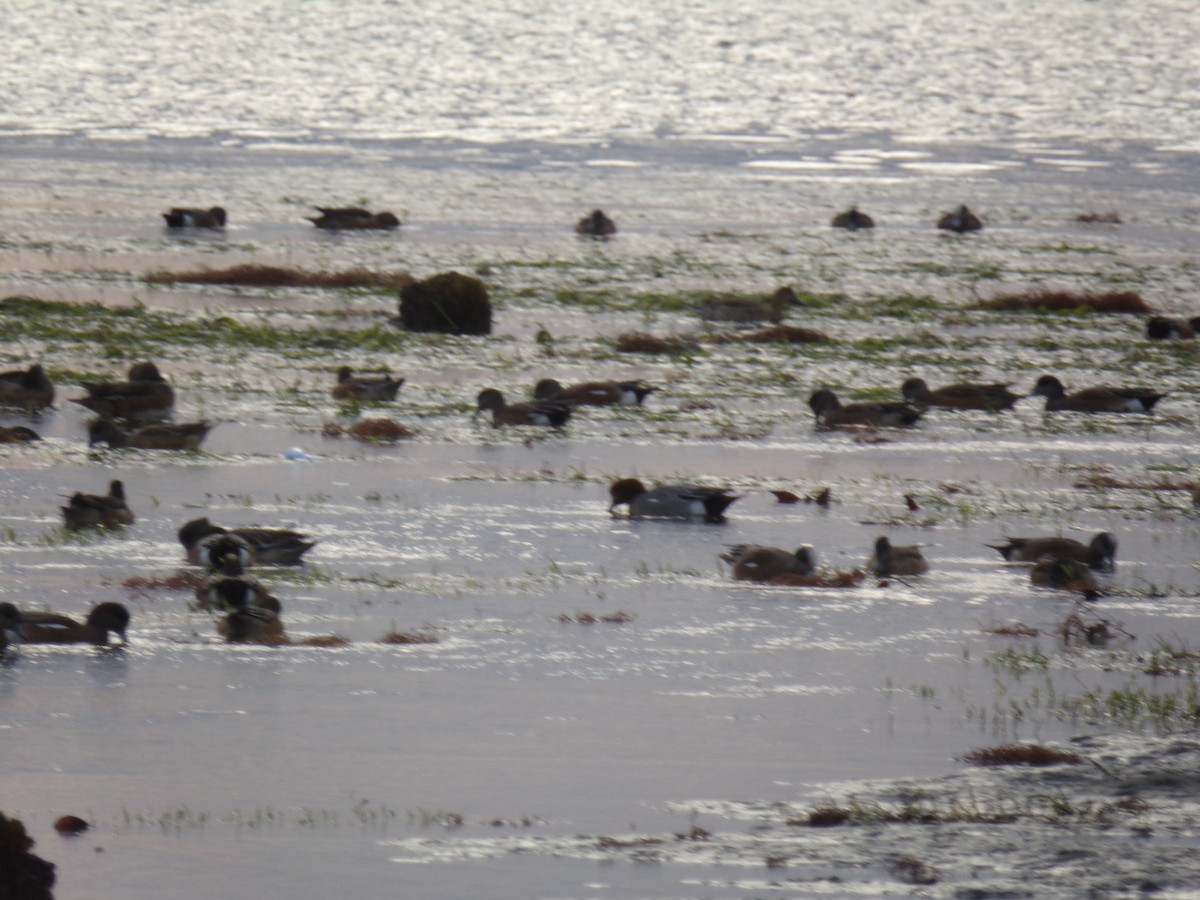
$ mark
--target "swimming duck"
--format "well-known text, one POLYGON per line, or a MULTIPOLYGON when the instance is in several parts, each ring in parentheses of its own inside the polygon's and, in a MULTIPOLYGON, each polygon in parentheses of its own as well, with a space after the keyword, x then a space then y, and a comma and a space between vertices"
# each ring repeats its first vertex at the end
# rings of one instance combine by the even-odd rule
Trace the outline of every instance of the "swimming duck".
POLYGON ((147 361, 131 365, 126 382, 82 382, 89 395, 72 401, 92 410, 104 418, 164 417, 173 409, 175 399, 172 387, 163 377, 154 363, 147 361))
POLYGON ((627 505, 630 518, 664 518, 685 520, 700 519, 710 523, 721 523, 725 521, 724 511, 739 497, 730 493, 727 488, 717 488, 692 485, 660 485, 648 490, 637 478, 625 478, 614 482, 610 487, 610 513, 615 513, 616 506, 627 505))
POLYGON ((197 450, 213 426, 208 422, 185 423, 161 423, 146 425, 128 432, 110 419, 101 418, 88 423, 89 446, 105 443, 112 449, 173 450, 197 450))
POLYGON ((924 557, 919 546, 915 545, 894 547, 886 536, 882 536, 877 539, 872 556, 867 560, 867 567, 876 577, 914 575, 925 574, 929 568, 928 562, 924 557))
POLYGON ((55 395, 54 387, 41 364, 35 364, 24 370, 13 370, 0 373, 0 405, 14 406, 29 409, 36 409, 51 405, 55 395))
POLYGON ((9 644, 19 643, 20 639, 19 629, 20 625, 20 613, 16 606, 10 602, 0 602, 0 654, 4 651, 9 644))
POLYGON ((901 392, 905 401, 920 406, 934 406, 951 409, 975 409, 995 412, 1011 408, 1023 396, 1010 392, 1007 384, 955 383, 931 390, 922 378, 908 378, 902 385, 901 392))
POLYGON ((388 230, 398 228, 401 224, 399 218, 389 211, 374 213, 362 208, 333 208, 315 207, 322 214, 318 217, 307 217, 316 227, 326 230, 388 230))
POLYGON ((792 552, 773 547, 740 544, 730 546, 728 552, 721 554, 721 559, 732 566, 732 575, 735 580, 766 582, 783 575, 793 575, 810 576, 815 570, 815 554, 810 546, 802 545, 792 552))
POLYGON ((240 559, 235 554, 223 558, 220 573, 211 575, 195 591, 199 608, 228 611, 242 607, 276 608, 277 613, 278 601, 262 585, 258 580, 246 574, 240 559))
POLYGON ((775 291, 766 303, 757 299, 737 297, 715 298, 693 307, 699 317, 708 321, 714 321, 738 323, 753 323, 766 321, 778 323, 782 320, 785 306, 802 306, 793 288, 786 286, 775 291))
POLYGON ((1072 559, 1047 555, 1039 559, 1030 571, 1030 580, 1033 585, 1080 592, 1084 595, 1084 599, 1089 601, 1098 599, 1100 595, 1097 581, 1087 567, 1072 559))
POLYGON ((111 480, 108 495, 97 495, 78 492, 71 496, 67 505, 61 507, 66 529, 79 530, 90 528, 112 529, 132 524, 136 518, 126 503, 123 481, 111 480))
MULTIPOLYGON (((244 566, 253 563, 272 565, 299 565, 305 553, 314 547, 318 541, 310 540, 308 535, 289 529, 252 526, 226 529, 212 522, 205 516, 187 522, 178 529, 178 538, 193 563, 218 568, 200 557, 214 555, 210 550, 201 550, 193 554, 193 548, 205 540, 211 538, 230 537, 237 546, 236 554, 244 566)), ((217 552, 216 557, 224 556, 231 548, 227 547, 225 552, 217 552)))
POLYGON ((351 367, 343 365, 338 373, 338 383, 330 390, 333 398, 339 400, 348 400, 387 401, 394 400, 405 379, 392 379, 389 373, 379 377, 369 377, 355 376, 351 367))
POLYGON ((101 646, 107 645, 110 631, 118 636, 123 644, 128 642, 126 631, 130 622, 130 614, 123 604, 115 602, 104 602, 96 605, 89 613, 85 622, 81 623, 69 617, 53 613, 21 612, 19 630, 21 641, 30 644, 59 643, 89 643, 101 646))
POLYGON ((953 231, 960 234, 983 229, 983 224, 979 218, 969 210, 966 205, 962 205, 954 211, 946 214, 937 222, 938 229, 953 231))
POLYGON ((173 208, 162 214, 168 228, 177 229, 189 227, 205 229, 223 229, 226 224, 226 210, 219 206, 215 206, 207 210, 194 208, 173 208))
POLYGON ((0 444, 9 443, 27 443, 41 440, 41 437, 36 432, 29 428, 24 426, 16 426, 8 427, 0 426, 0 444))
POLYGON ((623 382, 603 381, 586 382, 564 387, 555 379, 541 379, 534 388, 534 398, 539 401, 560 401, 576 405, 605 406, 609 405, 632 406, 640 406, 648 395, 658 389, 646 385, 640 381, 627 381, 623 382))
POLYGON ((1046 397, 1045 410, 1050 411, 1107 412, 1150 412, 1159 400, 1166 396, 1166 392, 1156 392, 1144 389, 1099 386, 1082 389, 1068 394, 1060 381, 1054 375, 1044 375, 1038 379, 1032 393, 1046 397))
POLYGON ((999 552, 1007 562, 1035 562, 1045 556, 1074 560, 1094 569, 1110 569, 1114 568, 1117 541, 1109 532, 1098 532, 1087 545, 1073 539, 1060 537, 1035 537, 1031 538, 1007 537, 1004 545, 986 545, 999 552))
POLYGON ((580 235, 595 237, 606 237, 614 234, 618 231, 615 222, 599 209, 595 209, 592 213, 580 219, 575 226, 575 232, 580 235))
POLYGON ((849 210, 839 213, 832 218, 831 227, 847 229, 853 231, 870 229, 876 226, 872 217, 858 210, 856 206, 852 206, 849 210))
POLYGON ((1148 339, 1157 340, 1192 340, 1200 330, 1200 317, 1195 317, 1188 319, 1153 316, 1146 321, 1146 335, 1148 339))
POLYGON ((480 392, 477 397, 477 408, 472 419, 478 418, 481 412, 490 411, 492 415, 492 424, 494 428, 513 425, 529 425, 558 428, 563 427, 572 415, 572 406, 566 402, 538 400, 507 405, 501 391, 489 388, 480 392))
POLYGON ((862 425, 876 427, 908 427, 914 425, 922 415, 922 411, 906 404, 897 402, 873 403, 860 403, 843 406, 832 390, 820 388, 809 397, 809 405, 815 416, 819 427, 828 429, 846 426, 862 425))
POLYGON ((255 643, 278 644, 287 642, 278 610, 254 606, 244 606, 233 609, 218 622, 216 631, 230 643, 255 643))

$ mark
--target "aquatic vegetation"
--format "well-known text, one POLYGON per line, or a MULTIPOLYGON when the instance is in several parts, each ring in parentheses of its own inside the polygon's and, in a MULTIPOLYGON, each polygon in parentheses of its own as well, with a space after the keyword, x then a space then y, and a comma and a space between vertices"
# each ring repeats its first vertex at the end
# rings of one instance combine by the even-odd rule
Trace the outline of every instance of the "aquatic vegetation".
POLYGON ((144 276, 145 282, 153 284, 214 284, 253 287, 302 287, 342 289, 356 288, 397 291, 414 280, 407 272, 374 272, 363 269, 352 269, 336 272, 310 272, 299 269, 259 264, 242 264, 222 269, 206 269, 174 272, 157 270, 144 276))
POLYGON ((1016 765, 1043 766, 1062 764, 1080 765, 1084 762, 1083 758, 1073 752, 1047 746, 1034 744, 1007 744, 969 751, 961 757, 963 761, 982 766, 1016 765))
POLYGON ((990 310, 1051 312, 1057 311, 1076 312, 1081 310, 1102 313, 1148 314, 1152 311, 1139 294, 1129 291, 1110 292, 1099 294, 1044 289, 1017 294, 1000 294, 978 304, 978 308, 990 310))

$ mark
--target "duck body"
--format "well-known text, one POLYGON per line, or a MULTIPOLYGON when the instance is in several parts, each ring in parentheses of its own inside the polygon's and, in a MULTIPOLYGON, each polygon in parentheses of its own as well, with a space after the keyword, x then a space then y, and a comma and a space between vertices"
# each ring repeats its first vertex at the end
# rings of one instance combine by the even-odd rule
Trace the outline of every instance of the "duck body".
POLYGON ((942 216, 937 223, 937 227, 942 230, 952 231, 960 234, 969 232, 978 231, 983 228, 983 223, 966 205, 962 205, 955 210, 942 216))
POLYGON ((694 310, 700 318, 709 321, 736 323, 752 323, 767 322, 778 323, 782 321, 785 307, 802 305, 791 287, 780 287, 765 303, 756 299, 740 297, 715 298, 695 306, 694 310))
POLYGON ((112 449, 169 450, 197 450, 213 426, 208 422, 185 423, 160 423, 147 425, 131 430, 124 429, 111 420, 102 418, 89 423, 89 446, 105 443, 112 449))
POLYGON ((123 643, 127 643, 126 630, 130 622, 129 612, 124 605, 114 602, 103 602, 92 608, 83 624, 69 617, 53 613, 33 613, 25 612, 20 614, 19 632, 22 643, 37 644, 89 643, 99 646, 108 645, 110 633, 118 635, 123 643))
POLYGON ((477 418, 481 412, 491 411, 493 428, 523 425, 557 428, 563 427, 571 417, 573 408, 571 404, 556 400, 538 400, 508 405, 500 391, 491 388, 482 390, 477 397, 477 407, 473 418, 477 418))
POLYGON ((188 521, 178 531, 178 538, 193 564, 214 566, 206 560, 201 560, 201 556, 213 556, 212 549, 217 549, 216 560, 232 552, 244 566, 254 563, 269 565, 297 565, 303 562, 302 557, 317 544, 308 535, 288 529, 251 526, 228 529, 211 522, 206 516, 188 521), (228 537, 230 541, 223 551, 220 544, 199 550, 193 559, 193 547, 210 538, 214 543, 223 537, 228 537))
POLYGON ((627 381, 623 382, 601 381, 586 382, 564 387, 555 379, 541 379, 534 388, 534 396, 536 401, 559 401, 575 405, 607 406, 611 405, 628 406, 640 406, 648 395, 658 389, 646 385, 640 381, 627 381))
POLYGON ((233 554, 223 559, 220 574, 214 574, 195 590, 199 608, 227 611, 247 607, 278 608, 278 600, 271 595, 258 580, 246 575, 240 559, 233 554))
POLYGON ((592 237, 607 237, 617 233, 617 227, 614 221, 610 218, 599 208, 588 215, 581 218, 577 223, 575 227, 576 234, 592 237))
POLYGON ((739 497, 730 493, 727 488, 716 488, 693 485, 660 485, 648 490, 639 479, 628 478, 616 481, 610 487, 610 513, 619 505, 627 505, 630 518, 661 518, 681 520, 702 520, 709 523, 724 523, 726 510, 739 497))
POLYGON ((985 384, 975 383, 956 383, 931 390, 922 378, 909 378, 902 385, 901 392, 906 402, 919 406, 933 406, 950 409, 999 411, 1011 408, 1023 396, 1010 392, 1008 384, 1000 383, 985 384))
POLYGON ((254 606, 247 606, 233 609, 217 623, 217 632, 229 643, 252 643, 279 644, 287 642, 282 623, 277 610, 254 606))
POLYGON ((1110 569, 1114 568, 1117 541, 1109 532, 1098 532, 1087 545, 1073 539, 1060 537, 1035 537, 1031 538, 1007 537, 1004 545, 986 545, 999 552, 1007 562, 1035 562, 1046 556, 1073 560, 1093 569, 1110 569))
POLYGON ((19 407, 27 409, 38 409, 52 405, 55 395, 54 387, 41 364, 35 364, 24 370, 13 370, 0 373, 0 405, 19 407))
POLYGON ((14 426, 8 427, 0 426, 0 444, 13 443, 28 443, 42 440, 41 437, 33 430, 25 426, 14 426))
POLYGON ((123 482, 119 480, 112 480, 107 495, 98 495, 76 492, 61 509, 66 527, 70 530, 80 530, 94 528, 113 529, 133 524, 135 517, 127 504, 123 482))
POLYGON ((867 567, 876 577, 916 575, 925 574, 929 569, 928 561, 924 557, 919 546, 914 545, 894 547, 886 536, 881 536, 875 543, 872 556, 868 558, 867 567))
POLYGON ((1200 330, 1200 317, 1194 317, 1189 319, 1175 318, 1160 316, 1153 316, 1146 321, 1146 335, 1149 340, 1192 340, 1200 330))
POLYGON ((1167 393, 1135 388, 1120 388, 1105 386, 1089 387, 1068 394, 1060 381, 1053 374, 1040 377, 1031 393, 1046 397, 1045 409, 1049 411, 1104 412, 1123 412, 1148 413, 1167 393))
POLYGON ((163 377, 153 362, 142 362, 131 367, 126 382, 83 382, 82 385, 87 392, 87 396, 73 401, 95 412, 103 418, 116 418, 127 419, 157 417, 164 417, 172 411, 175 400, 173 388, 163 377))
POLYGON ((189 228, 208 229, 224 229, 226 224, 226 210, 218 205, 206 210, 197 208, 173 208, 162 214, 168 228, 175 229, 189 228))
POLYGON ((811 576, 815 570, 815 555, 810 546, 804 545, 791 552, 779 548, 754 545, 733 545, 720 558, 732 566, 732 575, 735 580, 766 582, 784 575, 811 576))
POLYGON ((893 402, 883 403, 860 403, 843 406, 830 389, 820 389, 810 396, 809 405, 815 416, 819 427, 828 429, 849 426, 892 427, 911 427, 922 417, 922 411, 906 403, 893 402))
POLYGON ((405 379, 392 379, 389 373, 381 377, 367 377, 355 376, 351 367, 343 366, 338 373, 338 383, 330 390, 333 399, 344 400, 389 401, 394 400, 405 379))
POLYGON ((848 210, 837 214, 831 219, 831 227, 844 229, 852 231, 872 229, 876 226, 872 217, 860 211, 856 207, 852 207, 848 210))
POLYGON ((1084 593, 1084 599, 1094 600, 1099 598, 1099 587, 1095 577, 1086 566, 1075 560, 1051 555, 1045 555, 1037 561, 1030 571, 1030 580, 1032 585, 1084 593))
POLYGON ((333 208, 315 207, 322 215, 308 218, 317 228, 325 230, 389 230, 397 228, 401 225, 400 219, 390 212, 373 213, 363 208, 333 208))

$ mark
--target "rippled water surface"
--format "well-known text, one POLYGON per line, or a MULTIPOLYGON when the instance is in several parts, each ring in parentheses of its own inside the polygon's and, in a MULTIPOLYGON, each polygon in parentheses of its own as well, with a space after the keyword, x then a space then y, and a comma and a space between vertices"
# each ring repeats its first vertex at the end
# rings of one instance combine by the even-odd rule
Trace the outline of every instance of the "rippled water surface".
MULTIPOLYGON (((125 601, 134 615, 128 649, 19 648, 0 663, 0 810, 21 817, 59 871, 59 897, 156 898, 184 883, 198 896, 587 898, 872 896, 909 889, 868 845, 842 856, 830 849, 847 832, 791 832, 777 820, 872 779, 959 775, 964 751, 1006 740, 1156 730, 1086 696, 1181 695, 1196 675, 1145 676, 1154 647, 1197 645, 1197 377, 1196 343, 1149 343, 1140 316, 1004 314, 976 309, 979 300, 1032 287, 1137 291, 1157 311, 1197 316, 1197 48, 1191 3, 775 4, 384 3, 33 4, 0 0, 9 44, 0 64, 0 295, 136 310, 131 320, 0 311, 0 369, 43 361, 60 387, 56 408, 37 417, 0 412, 0 425, 31 424, 42 443, 0 446, 0 599, 80 615, 99 599, 125 601), (172 575, 183 565, 175 528, 204 512, 222 524, 295 524, 321 541, 300 570, 265 571, 293 638, 340 634, 345 647, 229 647, 185 591, 123 582, 172 575), (493 337, 439 339, 374 329, 396 310, 389 293, 150 286, 145 273, 245 263, 478 274, 497 305, 493 337), (1170 392, 1153 417, 1045 415, 1036 397, 1003 414, 931 412, 911 433, 815 433, 806 397, 823 384, 847 399, 895 399, 903 379, 1007 381, 1023 393, 1050 370, 1070 384, 1138 383, 1170 392), (147 355, 157 359, 179 393, 177 419, 218 421, 201 455, 88 451, 77 381, 115 375, 147 355), (1073 596, 1039 590, 986 546, 1007 534, 1090 534, 1117 534, 1119 564, 1087 619, 1106 618, 1115 637, 1107 648, 1063 642, 1058 631, 1078 608, 1073 596), (880 534, 926 546, 929 575, 838 590, 733 584, 718 556, 727 543, 813 544, 827 568, 854 569, 880 534), (660 387, 643 410, 582 410, 562 435, 496 431, 469 418, 482 386, 520 396, 544 378, 642 378, 660 387), (833 339, 815 346, 719 343, 690 307, 701 291, 766 294, 786 283, 807 297, 787 318, 833 339), (626 474, 729 485, 741 495, 724 526, 627 521, 607 514, 607 483, 626 474), (327 394, 339 365, 388 369, 408 379, 395 405, 366 409, 419 429, 414 439, 384 447, 321 436, 322 426, 355 418, 327 394), (57 526, 64 496, 123 478, 139 521, 123 535, 67 540, 57 526), (394 234, 326 234, 304 221, 316 204, 393 208, 405 221, 394 234), (231 213, 224 233, 169 233, 160 226, 164 208, 217 203, 231 213), (631 330, 694 337, 695 349, 677 357, 614 353, 612 338, 631 330), (942 236, 931 223, 961 201, 981 212, 982 234, 942 236), (570 225, 597 204, 619 220, 614 240, 579 241, 570 225), (261 335, 354 331, 363 344, 334 351, 261 335), (226 345, 196 338, 196 327, 225 317, 260 337, 226 345), (873 233, 833 232, 828 219, 856 202, 880 221, 873 233), (67 811, 94 821, 92 833, 64 842, 50 825, 67 811), (830 486, 832 506, 776 504, 770 488, 811 495, 830 486), (438 642, 400 646, 377 643, 388 630, 431 633, 438 642), (1075 216, 1112 209, 1121 225, 1082 225, 1075 216), (988 632, 1019 621, 1040 634, 1018 639, 988 632)), ((1154 824, 1168 840, 1121 845, 1132 824, 1105 833, 1111 848, 1186 895, 1197 837, 1185 816, 1154 824)), ((997 855, 960 831, 933 897, 980 884, 971 854, 997 855)), ((998 887, 1031 889, 1031 865, 1014 865, 998 887)))

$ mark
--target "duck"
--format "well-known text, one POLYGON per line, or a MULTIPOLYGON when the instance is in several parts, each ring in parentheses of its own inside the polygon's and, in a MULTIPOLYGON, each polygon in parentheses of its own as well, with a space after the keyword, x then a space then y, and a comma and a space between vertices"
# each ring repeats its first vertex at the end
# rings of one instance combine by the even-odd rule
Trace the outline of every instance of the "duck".
POLYGON ((983 222, 965 205, 961 205, 955 210, 942 216, 937 223, 937 227, 942 230, 952 231, 960 234, 983 229, 983 222))
POLYGON ((217 624, 217 632, 229 643, 250 643, 281 644, 287 642, 278 610, 255 606, 243 606, 234 609, 225 615, 217 624))
POLYGON ((34 364, 24 370, 13 370, 0 372, 0 405, 20 407, 27 409, 38 409, 52 405, 55 395, 54 387, 43 367, 39 364, 34 364))
POLYGON ((1047 555, 1076 561, 1094 569, 1114 569, 1117 542, 1114 536, 1107 532, 1097 532, 1087 545, 1071 538, 1057 537, 1005 537, 1006 544, 987 546, 998 551, 1005 560, 1011 562, 1035 562, 1047 555))
POLYGON ((133 524, 135 517, 127 504, 123 482, 115 479, 110 482, 108 495, 99 495, 77 492, 70 497, 67 505, 61 507, 65 525, 68 530, 81 530, 91 528, 113 529, 133 524))
POLYGON ((553 379, 541 379, 534 388, 534 398, 539 401, 560 401, 575 405, 606 406, 610 405, 629 406, 640 406, 648 395, 658 389, 638 381, 595 381, 581 383, 565 387, 553 379))
POLYGON ((1084 599, 1089 601, 1098 599, 1100 595, 1098 584, 1094 576, 1085 565, 1081 565, 1077 560, 1047 554, 1040 558, 1030 571, 1030 580, 1033 585, 1080 592, 1084 595, 1084 599))
POLYGON ((1200 330, 1200 316, 1187 319, 1160 316, 1151 316, 1146 323, 1146 335, 1149 340, 1192 340, 1200 330))
POLYGON ((218 205, 208 209, 186 208, 172 208, 167 212, 162 214, 168 228, 177 229, 190 227, 204 229, 223 229, 226 225, 226 210, 218 205))
POLYGON ((873 553, 866 563, 868 568, 876 577, 914 575, 924 575, 929 569, 928 561, 924 557, 919 546, 915 545, 894 547, 886 536, 881 536, 876 540, 873 553))
POLYGON ((606 237, 617 233, 617 227, 614 221, 610 218, 600 209, 595 209, 588 215, 581 218, 577 223, 575 227, 576 234, 593 237, 606 237))
POLYGON ((1098 386, 1082 389, 1068 394, 1059 379, 1052 375, 1043 375, 1038 380, 1031 394, 1046 397, 1045 411, 1071 411, 1095 413, 1102 412, 1125 412, 1148 413, 1168 394, 1139 388, 1120 388, 1105 386, 1098 386))
POLYGON ((388 230, 398 228, 401 224, 400 219, 392 213, 386 211, 373 213, 365 209, 353 207, 347 208, 335 208, 315 207, 322 215, 308 218, 316 227, 325 230, 388 230))
POLYGON ((563 427, 571 417, 573 408, 571 404, 559 401, 536 400, 508 405, 502 393, 495 389, 488 388, 481 391, 477 397, 477 407, 472 419, 478 418, 479 414, 485 411, 491 411, 493 428, 514 425, 530 425, 557 428, 563 427))
POLYGON ((1007 383, 957 383, 944 386, 931 390, 923 379, 914 377, 903 382, 900 390, 905 401, 918 406, 933 406, 950 409, 986 410, 992 412, 1010 409, 1023 396, 1011 392, 1007 383))
POLYGON ((173 410, 175 399, 173 389, 153 362, 147 361, 131 365, 126 382, 82 382, 88 396, 71 401, 90 409, 104 418, 116 418, 129 419, 143 417, 165 417, 173 410))
POLYGON ((820 427, 825 429, 859 425, 875 427, 911 427, 922 417, 922 411, 906 403, 896 402, 872 403, 860 403, 843 406, 833 391, 828 389, 819 389, 811 395, 808 402, 820 427))
POLYGON ((394 400, 405 379, 392 379, 389 372, 380 377, 367 377, 355 376, 350 366, 342 366, 338 372, 338 383, 330 390, 333 399, 344 400, 388 401, 394 400))
POLYGON ((10 427, 0 426, 0 444, 11 443, 27 443, 41 440, 40 435, 32 429, 25 426, 12 426, 10 427))
POLYGON ((240 559, 235 555, 229 555, 222 560, 220 574, 213 574, 196 589, 195 594, 199 608, 228 611, 242 607, 259 607, 278 610, 279 602, 262 585, 258 580, 246 574, 240 559))
POLYGON ((126 632, 131 620, 129 612, 123 604, 116 602, 103 602, 94 606, 83 623, 69 617, 55 613, 21 612, 20 617, 19 635, 22 643, 33 644, 89 643, 100 646, 108 645, 110 632, 117 635, 123 644, 129 643, 126 632))
POLYGON ((184 423, 164 423, 150 424, 128 431, 108 418, 94 420, 88 425, 89 446, 105 443, 112 449, 171 450, 197 450, 213 426, 206 422, 184 423))
POLYGON ((757 299, 740 297, 714 298, 693 307, 698 316, 707 321, 738 323, 782 322, 784 307, 802 305, 793 289, 787 285, 776 290, 765 303, 757 299))
POLYGON ((709 523, 721 523, 725 521, 725 510, 740 497, 730 493, 728 489, 691 485, 660 485, 648 490, 638 478, 624 478, 613 482, 609 489, 611 501, 609 509, 614 516, 616 507, 627 504, 630 518, 663 518, 685 520, 701 519, 709 523))
POLYGON ((258 561, 257 552, 248 541, 237 535, 226 533, 216 533, 202 537, 186 547, 186 555, 190 564, 203 567, 213 572, 220 571, 228 558, 235 558, 244 566, 255 565, 258 561))
POLYGON ((875 223, 872 217, 858 210, 857 206, 852 206, 849 210, 836 214, 831 221, 831 227, 845 229, 853 231, 871 229, 875 227, 875 223))
POLYGON ((815 554, 810 545, 802 545, 793 552, 774 547, 740 544, 729 546, 728 552, 721 554, 721 559, 732 566, 732 575, 735 580, 766 582, 784 575, 811 576, 816 568, 815 554))
POLYGON ((20 639, 19 629, 21 620, 19 610, 12 602, 0 602, 0 653, 3 653, 8 645, 19 643, 20 639))
POLYGON ((307 535, 290 529, 253 526, 225 528, 212 522, 206 517, 191 519, 179 528, 177 536, 193 564, 210 565, 199 558, 203 555, 211 556, 212 552, 198 551, 193 559, 193 548, 206 539, 231 538, 233 543, 239 545, 236 553, 243 565, 255 563, 270 565, 297 565, 302 563, 302 557, 318 543, 307 535))

